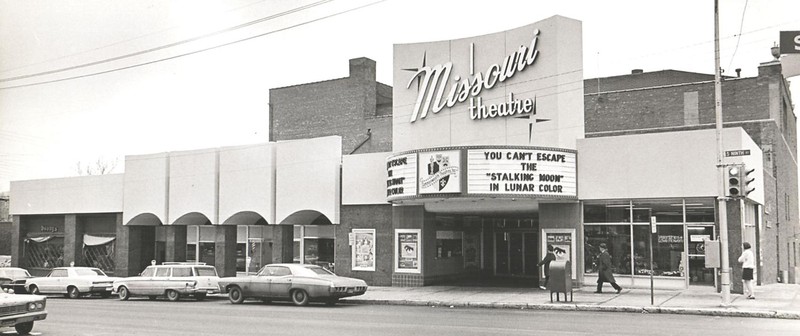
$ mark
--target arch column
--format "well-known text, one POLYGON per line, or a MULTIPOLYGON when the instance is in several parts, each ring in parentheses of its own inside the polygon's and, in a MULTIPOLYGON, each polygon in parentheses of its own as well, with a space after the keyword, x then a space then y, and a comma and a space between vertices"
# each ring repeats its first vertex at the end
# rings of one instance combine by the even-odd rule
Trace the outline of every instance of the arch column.
POLYGON ((236 259, 237 227, 234 225, 215 225, 215 265, 220 277, 225 277, 236 276, 236 259))
POLYGON ((169 225, 165 226, 165 261, 176 262, 181 262, 186 261, 187 247, 187 226, 183 225, 169 225))

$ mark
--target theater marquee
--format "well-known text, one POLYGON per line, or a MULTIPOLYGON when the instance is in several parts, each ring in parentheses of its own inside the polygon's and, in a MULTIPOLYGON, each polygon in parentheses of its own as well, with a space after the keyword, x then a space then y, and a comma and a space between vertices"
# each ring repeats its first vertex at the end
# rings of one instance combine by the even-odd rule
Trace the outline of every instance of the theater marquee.
POLYGON ((574 152, 551 149, 538 149, 534 150, 520 149, 486 148, 468 150, 468 160, 469 170, 468 183, 468 194, 492 194, 496 195, 511 194, 538 196, 577 196, 576 187, 576 156, 574 152))
POLYGON ((483 196, 546 198, 577 198, 576 159, 576 151, 565 149, 513 146, 466 146, 456 147, 426 149, 398 154, 387 158, 387 201, 391 202, 407 199, 483 196))

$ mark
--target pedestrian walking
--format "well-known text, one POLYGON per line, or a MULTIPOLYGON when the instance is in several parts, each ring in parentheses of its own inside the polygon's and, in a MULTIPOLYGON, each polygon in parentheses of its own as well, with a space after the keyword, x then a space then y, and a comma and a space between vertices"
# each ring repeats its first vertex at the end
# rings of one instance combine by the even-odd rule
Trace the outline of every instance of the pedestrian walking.
POLYGON ((604 242, 599 245, 600 250, 600 254, 598 258, 599 262, 598 269, 598 274, 597 287, 595 293, 602 293, 603 282, 609 282, 616 291, 617 295, 622 291, 622 287, 617 284, 613 275, 612 271, 613 265, 612 267, 611 257, 607 250, 607 246, 604 242))
POLYGON ((543 284, 539 286, 540 289, 545 290, 547 285, 549 281, 550 273, 550 263, 556 259, 554 252, 554 248, 551 244, 547 244, 547 251, 546 256, 537 264, 537 268, 538 267, 544 266, 544 273, 545 279, 543 284))
POLYGON ((754 255, 751 249, 751 245, 747 242, 743 242, 743 249, 741 256, 738 258, 738 262, 742 264, 742 273, 743 289, 744 295, 746 295, 748 299, 755 299, 752 282, 754 277, 753 278, 753 273, 755 266, 755 262, 754 255))

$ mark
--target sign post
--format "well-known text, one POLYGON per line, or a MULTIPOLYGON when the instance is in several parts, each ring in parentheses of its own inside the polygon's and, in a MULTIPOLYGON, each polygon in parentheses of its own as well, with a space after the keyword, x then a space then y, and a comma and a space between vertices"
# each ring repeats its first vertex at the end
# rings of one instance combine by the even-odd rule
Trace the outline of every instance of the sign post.
POLYGON ((651 234, 649 235, 650 239, 649 249, 650 275, 650 290, 651 306, 654 305, 654 278, 653 273, 654 275, 653 251, 653 235, 657 233, 656 217, 652 215, 652 210, 650 210, 651 215, 650 218, 650 222, 651 234))

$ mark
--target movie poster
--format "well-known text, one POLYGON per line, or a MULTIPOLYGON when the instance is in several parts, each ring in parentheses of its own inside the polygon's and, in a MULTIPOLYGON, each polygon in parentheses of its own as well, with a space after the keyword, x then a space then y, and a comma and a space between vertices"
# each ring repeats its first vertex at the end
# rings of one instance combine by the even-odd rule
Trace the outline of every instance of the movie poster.
POLYGON ((354 236, 352 248, 352 270, 357 271, 375 271, 375 229, 353 229, 353 236, 354 236))
POLYGON ((418 229, 397 229, 395 232, 396 252, 395 272, 417 273, 421 273, 421 243, 420 239, 421 231, 418 229))
POLYGON ((571 266, 572 275, 574 280, 576 275, 575 254, 575 231, 572 229, 543 229, 542 257, 547 253, 547 245, 552 245, 554 249, 554 253, 557 261, 569 261, 571 266))

